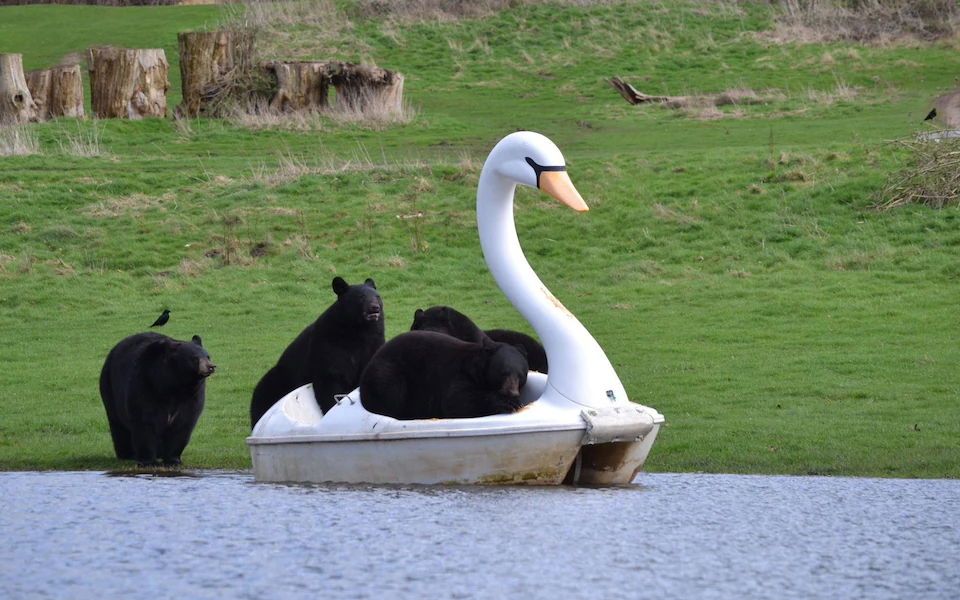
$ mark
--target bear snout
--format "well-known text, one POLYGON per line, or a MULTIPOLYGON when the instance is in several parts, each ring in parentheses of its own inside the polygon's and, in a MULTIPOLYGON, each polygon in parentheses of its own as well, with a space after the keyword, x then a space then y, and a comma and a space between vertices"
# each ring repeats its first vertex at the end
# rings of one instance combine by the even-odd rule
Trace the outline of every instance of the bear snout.
POLYGON ((516 376, 509 376, 503 380, 500 390, 500 394, 510 397, 517 398, 520 396, 520 379, 516 376))
POLYGON ((211 362, 207 361, 201 361, 199 369, 199 374, 203 377, 207 377, 213 374, 216 369, 216 365, 211 362))
POLYGON ((377 305, 368 306, 365 312, 365 319, 369 321, 374 321, 379 320, 382 313, 381 308, 377 305))

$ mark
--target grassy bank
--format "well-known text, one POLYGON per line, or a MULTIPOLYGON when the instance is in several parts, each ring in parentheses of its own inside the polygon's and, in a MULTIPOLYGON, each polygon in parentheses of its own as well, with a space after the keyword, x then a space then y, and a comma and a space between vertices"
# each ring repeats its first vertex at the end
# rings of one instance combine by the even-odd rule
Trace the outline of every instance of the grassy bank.
MULTIPOLYGON (((960 69, 955 40, 876 45, 774 42, 775 14, 764 4, 631 2, 521 5, 472 18, 421 20, 343 12, 331 35, 311 35, 308 27, 283 42, 298 57, 364 60, 403 72, 413 118, 402 124, 368 126, 318 118, 309 127, 263 128, 226 121, 58 122, 30 126, 41 154, 0 157, 0 389, 6 414, 0 422, 0 469, 116 469, 96 381, 106 352, 122 337, 145 329, 165 306, 173 310, 164 332, 183 340, 200 333, 219 368, 208 384, 208 404, 183 459, 190 468, 246 468, 247 405, 254 385, 291 339, 333 300, 329 281, 337 274, 354 283, 373 276, 385 298, 388 337, 408 329, 415 308, 450 303, 486 327, 529 329, 500 293, 481 260, 472 208, 480 165, 495 140, 520 127, 551 136, 566 154, 571 176, 593 210, 583 216, 567 212, 529 189, 518 194, 518 228, 527 256, 543 280, 597 338, 615 365, 633 399, 661 410, 669 421, 649 458, 648 470, 944 477, 960 476, 960 387, 958 207, 905 206, 882 214, 872 208, 889 177, 905 164, 907 149, 889 141, 916 133, 934 95, 951 88, 960 69), (605 80, 617 74, 647 93, 700 98, 676 109, 627 105, 605 80), (753 91, 764 102, 716 106, 706 100, 732 89, 753 91), (71 154, 69 141, 93 137, 93 156, 71 154)), ((27 68, 43 67, 97 42, 164 48, 174 64, 177 31, 217 22, 217 7, 152 7, 164 24, 144 27, 141 9, 114 9, 122 39, 100 25, 101 7, 0 7, 0 52, 22 52, 27 68), (57 23, 83 37, 50 36, 57 23), (51 50, 43 36, 60 39, 51 50)))

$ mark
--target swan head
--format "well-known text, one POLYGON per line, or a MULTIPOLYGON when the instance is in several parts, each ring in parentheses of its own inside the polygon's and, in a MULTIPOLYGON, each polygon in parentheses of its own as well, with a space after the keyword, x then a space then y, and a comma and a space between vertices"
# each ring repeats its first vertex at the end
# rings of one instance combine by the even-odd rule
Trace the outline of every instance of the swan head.
POLYGON ((540 189, 578 212, 585 212, 589 209, 567 174, 563 155, 554 143, 546 137, 535 132, 521 131, 505 136, 492 150, 484 166, 483 171, 492 173, 516 184, 540 189))

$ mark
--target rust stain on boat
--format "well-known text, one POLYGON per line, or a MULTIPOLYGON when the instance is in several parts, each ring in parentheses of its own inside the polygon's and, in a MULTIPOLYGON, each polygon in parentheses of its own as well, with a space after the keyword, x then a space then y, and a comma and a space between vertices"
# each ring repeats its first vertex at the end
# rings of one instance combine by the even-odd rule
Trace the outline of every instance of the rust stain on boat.
POLYGON ((575 318, 573 314, 548 290, 542 285, 540 289, 545 298, 546 298, 567 316, 571 318, 575 318))

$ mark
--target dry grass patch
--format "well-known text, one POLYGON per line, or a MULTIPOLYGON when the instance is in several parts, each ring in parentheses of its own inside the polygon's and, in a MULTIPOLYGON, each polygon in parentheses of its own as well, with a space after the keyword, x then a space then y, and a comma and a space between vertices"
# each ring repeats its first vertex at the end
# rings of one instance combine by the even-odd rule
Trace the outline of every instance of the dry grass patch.
POLYGON ((101 156, 105 154, 101 146, 103 128, 97 119, 88 120, 74 120, 75 129, 68 129, 61 122, 60 131, 62 138, 57 141, 61 153, 75 156, 88 157, 101 156))
POLYGON ((394 268, 406 268, 407 264, 405 260, 401 256, 395 255, 388 258, 386 262, 387 266, 394 268))
POLYGON ((365 19, 384 19, 388 21, 395 21, 403 24, 437 22, 453 22, 463 19, 474 19, 492 15, 516 5, 516 0, 473 0, 469 1, 457 0, 392 0, 388 2, 381 0, 359 0, 349 7, 347 14, 352 18, 365 19))
POLYGON ((80 209, 81 214, 88 217, 97 218, 115 218, 121 216, 138 216, 146 211, 161 207, 166 203, 175 201, 175 196, 171 191, 160 197, 137 193, 132 195, 109 199, 88 205, 80 209))
POLYGON ((254 169, 248 181, 265 184, 269 187, 276 187, 289 184, 296 181, 301 177, 315 172, 314 168, 307 165, 301 158, 291 155, 279 157, 278 166, 274 169, 269 169, 264 163, 254 169))
POLYGON ((178 272, 185 277, 197 277, 201 276, 215 264, 212 259, 208 257, 204 257, 200 259, 186 259, 182 260, 178 267, 178 272))
POLYGON ((313 250, 311 242, 308 236, 301 234, 296 234, 284 240, 283 246, 293 249, 301 258, 308 259, 314 259, 318 257, 313 250))
POLYGON ((873 44, 923 42, 956 37, 960 31, 960 5, 954 0, 780 0, 780 10, 775 29, 767 37, 776 43, 820 43, 840 41, 873 44))
POLYGON ((342 173, 368 171, 379 168, 390 169, 385 165, 375 165, 366 150, 361 147, 352 158, 341 158, 330 155, 321 157, 318 161, 308 164, 302 157, 291 155, 283 156, 278 160, 277 167, 272 169, 263 164, 253 170, 247 181, 264 184, 270 187, 276 187, 293 183, 303 176, 312 175, 326 175, 342 173))
POLYGON ((274 207, 269 209, 267 213, 280 216, 294 216, 299 218, 303 218, 303 211, 299 209, 294 209, 282 207, 274 207))
POLYGON ((393 125, 410 123, 418 113, 410 104, 405 102, 399 107, 380 101, 374 97, 374 92, 362 92, 369 96, 366 100, 347 103, 337 103, 322 109, 313 110, 283 111, 272 108, 266 98, 258 96, 252 96, 240 102, 234 102, 224 111, 228 120, 239 127, 256 130, 269 129, 278 129, 290 131, 324 131, 332 127, 346 124, 358 126, 375 131, 379 131, 393 125))
POLYGON ((12 256, 12 255, 0 253, 0 273, 6 273, 8 269, 8 265, 11 265, 17 261, 16 257, 12 256))
POLYGON ((689 226, 698 223, 698 219, 689 215, 684 214, 678 211, 658 203, 653 204, 653 211, 655 216, 662 220, 671 222, 686 226, 689 226))
POLYGON ((4 125, 0 124, 0 156, 28 155, 41 154, 39 139, 36 133, 27 124, 22 124, 4 125))
POLYGON ((786 95, 777 90, 770 90, 758 91, 746 89, 731 89, 717 94, 706 94, 669 97, 660 104, 665 108, 674 109, 702 109, 726 106, 740 106, 765 105, 786 100, 786 95))

